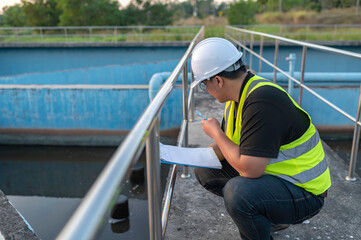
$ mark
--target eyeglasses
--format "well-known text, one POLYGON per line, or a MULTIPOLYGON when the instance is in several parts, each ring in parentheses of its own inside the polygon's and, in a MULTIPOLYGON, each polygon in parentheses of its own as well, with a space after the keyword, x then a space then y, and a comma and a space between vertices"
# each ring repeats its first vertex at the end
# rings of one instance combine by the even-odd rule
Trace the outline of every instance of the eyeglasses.
POLYGON ((203 80, 199 85, 200 89, 206 92, 208 92, 207 87, 207 86, 204 82, 203 80))
POLYGON ((207 81, 211 81, 213 77, 211 77, 207 79, 202 81, 199 85, 201 89, 202 90, 206 92, 208 92, 207 85, 205 82, 207 81))

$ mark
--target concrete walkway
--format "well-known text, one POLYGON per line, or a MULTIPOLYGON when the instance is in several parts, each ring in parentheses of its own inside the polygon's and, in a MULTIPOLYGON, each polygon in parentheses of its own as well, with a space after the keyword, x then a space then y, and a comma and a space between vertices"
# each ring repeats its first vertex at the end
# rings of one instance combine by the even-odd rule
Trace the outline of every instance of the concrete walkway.
POLYGON ((0 189, 0 240, 20 240, 24 239, 29 240, 37 240, 39 239, 35 234, 30 228, 31 228, 25 221, 15 208, 12 205, 8 200, 3 192, 0 189))
MULTIPOLYGON (((331 172, 332 184, 322 210, 319 214, 308 221, 298 225, 294 225, 273 235, 275 240, 292 240, 333 239, 337 240, 344 239, 361 239, 361 180, 359 176, 355 176, 359 179, 355 182, 349 182, 344 179, 348 174, 348 167, 341 158, 326 145, 324 145, 331 172)), ((206 239, 224 240, 233 239, 240 239, 239 233, 237 228, 228 214, 224 206, 223 199, 210 193, 201 187, 195 178, 192 168, 188 169, 192 176, 188 179, 181 179, 182 167, 179 167, 168 224, 166 235, 166 240, 193 239, 201 240, 206 239)), ((196 93, 196 108, 208 117, 215 117, 221 120, 223 112, 223 105, 219 103, 206 93, 196 93)), ((196 147, 201 147, 206 146, 213 140, 203 133, 200 123, 201 118, 196 116, 194 121, 189 125, 189 145, 196 147)))

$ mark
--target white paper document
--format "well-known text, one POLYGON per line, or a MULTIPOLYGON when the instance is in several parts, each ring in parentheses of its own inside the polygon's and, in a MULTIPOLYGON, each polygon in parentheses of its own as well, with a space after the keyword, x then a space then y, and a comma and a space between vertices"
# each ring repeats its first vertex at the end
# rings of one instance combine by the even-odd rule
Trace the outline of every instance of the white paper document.
POLYGON ((160 156, 161 162, 171 164, 183 165, 190 166, 199 167, 212 168, 221 169, 222 166, 219 160, 214 151, 212 147, 202 148, 190 148, 178 147, 169 145, 165 145, 160 143, 160 156))

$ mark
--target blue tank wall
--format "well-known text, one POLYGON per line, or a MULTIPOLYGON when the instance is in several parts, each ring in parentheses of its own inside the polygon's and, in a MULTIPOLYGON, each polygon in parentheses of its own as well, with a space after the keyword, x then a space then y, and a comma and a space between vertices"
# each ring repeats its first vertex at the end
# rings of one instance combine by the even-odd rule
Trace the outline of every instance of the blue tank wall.
MULTIPOLYGON (((186 47, 62 47, 51 47, 46 48, 42 47, 32 48, 0 48, 0 76, 11 75, 25 73, 51 71, 77 68, 122 64, 141 63, 159 61, 180 59, 186 50, 186 47)), ((308 49, 306 63, 306 72, 348 72, 359 72, 359 62, 355 59, 335 54, 320 51, 312 49, 308 49)), ((291 53, 296 53, 296 71, 300 71, 302 52, 302 47, 280 46, 280 50, 278 64, 282 69, 288 69, 288 62, 284 59, 291 53)), ((269 46, 265 46, 263 52, 264 57, 268 60, 273 63, 274 59, 274 47, 269 46)), ((361 46, 337 46, 337 48, 349 51, 361 53, 361 46)), ((263 62, 262 67, 262 72, 270 72, 274 70, 263 62)), ((258 59, 253 56, 253 69, 258 70, 258 59)), ((249 54, 247 53, 245 59, 249 63, 249 54)), ((255 52, 259 53, 259 47, 254 47, 255 52)))
POLYGON ((180 60, 170 60, 168 61, 164 61, 123 65, 116 65, 97 67, 92 67, 48 72, 30 73, 7 76, 0 76, 0 84, 44 84, 48 85, 79 84, 106 84, 104 85, 114 84, 129 85, 148 84, 152 75, 158 72, 171 71, 175 68, 179 61, 180 60))
POLYGON ((140 63, 180 59, 186 51, 186 47, 62 47, 38 47, 34 48, 20 47, 18 48, 0 48, 0 76, 19 74, 23 73, 51 71, 78 68, 110 65, 115 64, 123 64, 140 63))
MULTIPOLYGON (((24 74, 4 77, 0 77, 0 108, 1 114, 0 123, 0 129, 55 129, 59 130, 66 129, 117 130, 130 130, 139 118, 149 103, 148 84, 152 75, 158 72, 171 72, 179 61, 177 60, 144 64, 111 66, 29 74, 24 74), (121 89, 126 85, 130 84, 141 85, 144 89, 129 88, 121 89), (20 87, 24 85, 34 84, 39 85, 32 87, 20 87), (47 87, 43 85, 52 85, 47 87)), ((167 129, 179 127, 182 120, 182 109, 178 105, 183 102, 181 89, 176 89, 170 95, 161 113, 161 129, 167 129)))
MULTIPOLYGON (((341 55, 317 50, 308 48, 307 53, 305 71, 308 72, 360 72, 360 61, 354 58, 348 57, 341 55)), ((284 70, 288 70, 289 66, 289 62, 285 60, 287 56, 288 57, 290 53, 295 53, 296 55, 295 71, 300 71, 301 67, 302 53, 302 47, 280 46, 278 58, 278 66, 284 70)), ((263 57, 272 63, 274 62, 274 46, 266 46, 263 50, 263 57)), ((353 52, 361 53, 361 46, 338 46, 334 48, 336 48, 348 51, 353 52)), ((257 57, 253 56, 252 59, 252 67, 255 71, 259 71, 259 61, 257 57)), ((273 69, 267 64, 263 62, 262 65, 262 72, 273 72, 273 69)), ((249 53, 246 53, 245 60, 248 64, 250 61, 249 53)), ((254 47, 254 51, 259 54, 259 47, 254 47)))

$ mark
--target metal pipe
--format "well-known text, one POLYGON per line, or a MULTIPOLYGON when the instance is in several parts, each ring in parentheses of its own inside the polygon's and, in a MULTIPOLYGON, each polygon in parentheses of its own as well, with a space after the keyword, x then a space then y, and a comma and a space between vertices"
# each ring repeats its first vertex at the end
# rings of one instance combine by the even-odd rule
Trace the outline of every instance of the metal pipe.
MULTIPOLYGON (((302 56, 301 71, 300 83, 303 84, 304 84, 305 67, 305 63, 307 51, 307 47, 305 46, 303 46, 302 56)), ((303 88, 300 88, 299 93, 299 102, 298 100, 299 106, 302 106, 303 90, 303 88)))
MULTIPOLYGON (((294 77, 294 71, 295 67, 296 55, 295 53, 290 53, 288 58, 285 59, 288 61, 289 61, 289 75, 292 77, 294 77)), ((291 78, 289 78, 288 81, 288 93, 292 98, 293 96, 294 83, 291 78)))
MULTIPOLYGON (((280 40, 276 39, 275 44, 275 51, 274 62, 274 66, 277 67, 278 58, 279 48, 279 41, 280 40)), ((275 84, 276 82, 276 78, 277 70, 278 69, 274 68, 273 81, 275 84)))
MULTIPOLYGON (((183 120, 188 122, 188 64, 186 61, 183 68, 183 120)), ((185 130, 183 146, 186 147, 188 146, 188 125, 186 125, 185 130)), ((183 178, 188 178, 190 177, 189 170, 187 166, 183 166, 183 172, 181 176, 183 178)))
MULTIPOLYGON (((254 36, 255 35, 251 34, 250 49, 253 50, 254 36)), ((249 67, 251 70, 252 68, 252 54, 250 54, 249 67)))
MULTIPOLYGON (((189 120, 194 121, 195 117, 195 106, 194 91, 197 88, 193 88, 190 90, 190 94, 191 98, 190 96, 191 113, 191 119, 189 120)), ((193 83, 194 79, 194 74, 192 70, 191 72, 191 83, 193 83)))
POLYGON ((173 165, 170 171, 170 175, 168 184, 166 188, 166 192, 164 193, 167 193, 164 201, 164 205, 162 213, 162 239, 164 239, 166 231, 168 220, 169 211, 171 206, 171 200, 173 195, 176 178, 178 165, 173 165))
POLYGON ((347 51, 335 48, 329 47, 324 46, 307 42, 304 42, 296 40, 286 38, 270 34, 262 33, 254 31, 243 29, 238 28, 230 26, 225 26, 228 28, 232 29, 236 31, 240 31, 251 34, 256 35, 262 35, 265 37, 276 39, 281 41, 297 45, 306 46, 309 48, 317 49, 320 50, 339 54, 352 57, 359 59, 361 59, 361 54, 354 52, 347 51))
POLYGON ((356 116, 356 120, 354 130, 352 147, 351 151, 350 164, 349 169, 349 173, 347 177, 346 176, 346 180, 351 181, 356 181, 355 175, 355 171, 357 159, 359 145, 360 133, 360 126, 356 123, 360 121, 361 109, 361 84, 360 86, 360 90, 358 104, 357 112, 356 116))
POLYGON ((259 56, 260 54, 261 58, 259 58, 259 67, 258 71, 259 73, 262 72, 262 65, 263 49, 264 38, 265 37, 261 36, 260 43, 260 51, 259 56))
POLYGON ((161 212, 160 173, 159 140, 159 122, 157 118, 156 118, 154 126, 151 130, 146 142, 147 173, 148 202, 149 222, 149 240, 157 240, 161 239, 162 232, 161 219, 161 212))

